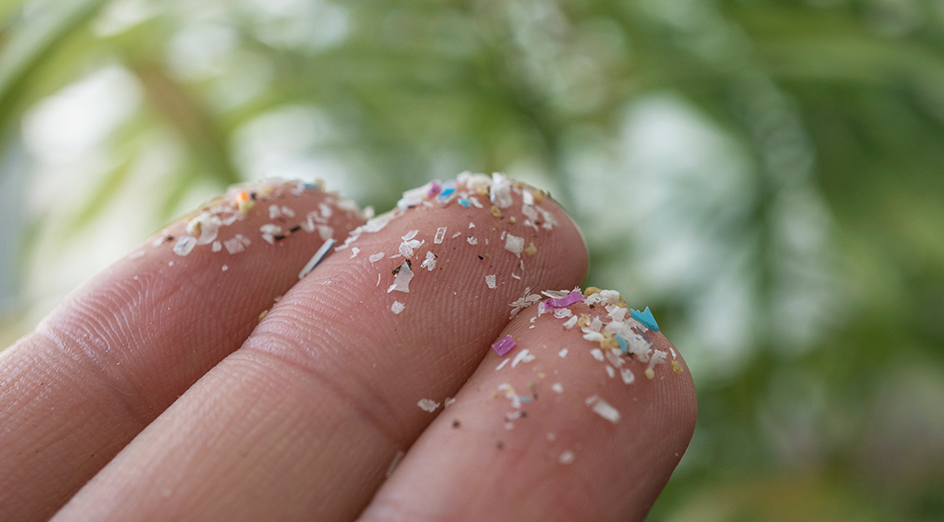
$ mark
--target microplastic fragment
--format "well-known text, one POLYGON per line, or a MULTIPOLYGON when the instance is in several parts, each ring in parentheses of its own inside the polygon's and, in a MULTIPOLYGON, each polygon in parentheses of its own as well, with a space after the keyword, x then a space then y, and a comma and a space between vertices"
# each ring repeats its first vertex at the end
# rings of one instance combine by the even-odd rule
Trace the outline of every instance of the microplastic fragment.
POLYGON ((222 223, 218 217, 207 212, 203 212, 189 221, 186 226, 188 233, 197 237, 197 245, 203 245, 208 244, 214 241, 217 237, 219 228, 222 223))
POLYGON ((511 277, 517 280, 521 280, 521 276, 513 273, 512 272, 511 277))
POLYGON ((249 239, 237 233, 234 238, 224 241, 223 244, 229 254, 232 255, 245 251, 246 247, 251 244, 249 239))
POLYGON ((590 352, 593 357, 597 360, 603 362, 604 360, 604 356, 601 350, 597 348, 593 348, 590 352))
POLYGON ((470 229, 475 228, 475 225, 472 221, 471 223, 470 221, 468 229, 469 228, 470 229))
POLYGON ((320 203, 319 205, 319 209, 323 218, 329 218, 331 217, 333 213, 332 208, 328 205, 324 203, 320 203))
POLYGON ((574 453, 570 450, 566 450, 562 452, 559 458, 559 462, 565 465, 570 464, 574 461, 575 457, 574 453))
POLYGON ((558 298, 550 298, 545 301, 545 306, 548 308, 564 308, 576 303, 582 302, 584 301, 582 293, 578 290, 574 290, 564 297, 558 298))
POLYGON ((472 236, 468 236, 467 238, 467 242, 471 245, 477 245, 478 243, 477 239, 476 238, 472 236))
POLYGON ((654 379, 655 375, 655 371, 651 368, 647 368, 644 373, 646 377, 650 380, 654 379))
POLYGON ((516 346, 516 343, 512 339, 511 335, 507 335, 496 342, 492 346, 493 350, 500 356, 504 356, 516 346))
POLYGON ((502 209, 509 207, 514 203, 511 194, 511 183, 504 175, 497 173, 492 173, 492 182, 490 188, 490 201, 498 207, 502 209))
POLYGON ((568 352, 568 348, 564 348, 560 350, 558 355, 562 358, 565 358, 568 352))
POLYGON ((671 346, 669 347, 672 357, 673 361, 674 360, 677 358, 677 354, 676 350, 672 347, 671 346))
POLYGON ((414 274, 411 269, 409 263, 404 262, 399 268, 395 276, 394 283, 388 287, 387 294, 395 290, 406 293, 410 293, 409 285, 414 276, 414 274))
POLYGON ((169 261, 168 264, 169 268, 170 267, 174 266, 174 261, 169 261))
POLYGON ((360 251, 361 250, 357 247, 352 247, 352 253, 350 257, 351 258, 355 258, 360 251))
POLYGON ((536 357, 536 356, 529 354, 529 350, 525 349, 518 353, 514 359, 511 364, 512 368, 516 367, 517 364, 521 362, 525 362, 525 363, 533 361, 536 357))
POLYGON ((391 311, 395 314, 399 314, 405 309, 405 305, 402 303, 398 301, 394 301, 392 305, 391 306, 391 311))
POLYGON ((445 236, 446 230, 447 232, 447 227, 438 227, 434 239, 434 244, 440 244, 442 243, 445 236))
POLYGON ((213 242, 211 248, 212 252, 220 252, 222 249, 222 242, 218 240, 214 241, 213 242))
POLYGON ((429 251, 426 252, 425 260, 420 264, 421 268, 427 268, 428 271, 432 271, 435 267, 437 262, 435 254, 429 251))
POLYGON ((222 272, 228 271, 228 265, 222 265, 221 270, 222 272))
POLYGON ((496 371, 499 371, 511 361, 511 359, 505 359, 496 367, 496 371))
POLYGON ((323 259, 335 244, 337 242, 333 239, 326 240, 312 257, 305 265, 299 273, 299 279, 302 279, 316 267, 323 259))
POLYGON ((411 240, 415 238, 419 231, 420 230, 413 230, 409 232, 400 238, 404 241, 406 241, 411 240))
POLYGON ((659 327, 650 310, 647 306, 643 312, 633 309, 631 311, 631 317, 637 320, 650 330, 657 332, 659 331, 659 327))
POLYGON ((606 364, 605 368, 607 373, 610 378, 614 378, 615 376, 615 369, 611 366, 606 364))
POLYGON ((561 383, 556 383, 552 384, 551 388, 554 392, 559 394, 563 392, 563 387, 561 383))
POLYGON ((369 256, 368 260, 372 263, 374 263, 384 258, 385 254, 383 252, 379 252, 369 256))
POLYGON ((184 235, 179 238, 177 242, 173 248, 174 253, 180 256, 185 256, 189 254, 197 244, 197 240, 192 236, 188 235, 184 235))
POLYGON ((682 365, 676 360, 672 360, 670 364, 671 367, 673 371, 677 374, 681 374, 683 370, 682 365))
POLYGON ((629 368, 624 368, 620 370, 620 371, 623 382, 628 385, 633 383, 635 379, 635 376, 629 368))
POLYGON ((145 253, 143 250, 139 250, 132 253, 127 257, 130 259, 136 259, 141 257, 145 255, 145 253))
POLYGON ((489 289, 495 289, 496 287, 496 275, 486 275, 485 278, 486 284, 489 289))
POLYGON ((578 317, 574 314, 571 318, 566 321, 565 321, 563 325, 565 329, 571 329, 576 325, 578 321, 578 317))
POLYGON ((281 213, 279 208, 277 205, 273 204, 271 205, 270 205, 268 209, 269 213, 269 217, 270 219, 274 219, 280 217, 281 213))
POLYGON ((471 202, 466 198, 459 198, 458 201, 460 205, 467 208, 471 206, 471 202))
POLYGON ((322 240, 326 241, 333 237, 334 230, 332 227, 325 225, 317 225, 317 229, 322 240))
POLYGON ((456 402, 456 399, 451 397, 447 397, 444 402, 444 408, 446 408, 456 402))
POLYGON ((658 364, 662 364, 666 360, 668 356, 668 352, 660 350, 655 350, 652 354, 649 363, 648 367, 651 368, 658 364))
POLYGON ((619 421, 621 417, 618 411, 604 400, 595 395, 590 397, 585 401, 588 406, 590 406, 593 411, 605 419, 615 424, 619 421))
POLYGON ((615 336, 621 352, 624 354, 628 353, 628 344, 621 334, 617 333, 615 336))
POLYGON ((554 317, 558 319, 563 319, 574 316, 572 312, 569 308, 559 308, 554 310, 554 317))
POLYGON ((515 236, 509 233, 506 237, 505 244, 504 248, 519 257, 524 248, 524 238, 515 236))
POLYGON ((473 206, 474 206, 479 209, 484 208, 482 204, 476 197, 470 195, 469 199, 473 206))
POLYGON ((402 450, 398 450, 393 460, 389 466, 386 472, 386 478, 389 478, 393 474, 399 463, 405 454, 402 450))
POLYGON ((423 410, 432 413, 440 406, 440 404, 430 399, 422 399, 416 404, 423 410))

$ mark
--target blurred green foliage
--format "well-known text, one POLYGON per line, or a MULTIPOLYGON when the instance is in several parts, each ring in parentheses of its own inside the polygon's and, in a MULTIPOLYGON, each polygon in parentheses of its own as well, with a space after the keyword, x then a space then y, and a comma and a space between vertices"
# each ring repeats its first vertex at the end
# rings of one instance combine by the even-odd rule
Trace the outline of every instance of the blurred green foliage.
MULTIPOLYGON (((464 171, 510 171, 549 185, 585 229, 591 250, 591 284, 617 286, 631 302, 646 300, 690 359, 699 389, 701 418, 691 447, 650 520, 944 520, 944 3, 939 0, 727 0, 553 1, 549 0, 368 2, 126 0, 6 1, 0 4, 0 123, 13 147, 22 117, 44 99, 103 66, 116 64, 135 77, 145 100, 106 140, 110 163, 72 217, 69 230, 77 231, 94 220, 134 177, 134 166, 162 136, 184 151, 164 183, 155 227, 171 217, 194 186, 225 186, 251 176, 241 132, 269 115, 309 109, 327 129, 302 148, 339 166, 362 203, 386 209, 409 187, 464 171), (676 134, 653 131, 660 114, 674 114, 707 135, 700 149, 676 134), (686 235, 669 258, 650 256, 683 231, 686 235), (648 164, 638 157, 663 146, 669 151, 648 164), (690 154, 695 165, 665 166, 690 154)), ((275 141, 289 135, 260 128, 275 141)))

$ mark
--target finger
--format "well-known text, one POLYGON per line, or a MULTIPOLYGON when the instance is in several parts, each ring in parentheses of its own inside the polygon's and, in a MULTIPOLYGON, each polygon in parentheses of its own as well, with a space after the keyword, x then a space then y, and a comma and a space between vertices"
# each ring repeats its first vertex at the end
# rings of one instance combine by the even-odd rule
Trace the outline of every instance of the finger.
POLYGON ((554 317, 554 310, 569 310, 613 323, 602 302, 592 310, 584 303, 540 313, 532 306, 499 335, 509 335, 518 345, 503 358, 491 352, 456 397, 456 402, 442 413, 416 443, 361 517, 361 522, 399 521, 642 520, 686 450, 694 429, 696 406, 694 387, 685 363, 661 333, 651 332, 634 320, 620 321, 636 356, 631 357, 601 347, 601 341, 587 341, 581 328, 564 329, 568 317, 554 317))
POLYGON ((74 292, 38 326, 35 332, 1 354, 0 369, 0 521, 35 520, 50 516, 143 428, 215 364, 241 345, 258 322, 259 313, 298 281, 298 270, 329 235, 342 238, 362 221, 354 207, 310 185, 268 182, 232 192, 172 226, 74 292))
POLYGON ((523 207, 523 199, 536 196, 530 189, 516 186, 506 195, 507 184, 501 177, 491 189, 501 207, 490 208, 488 184, 463 177, 458 191, 469 191, 461 201, 435 196, 395 216, 378 232, 365 232, 295 287, 271 312, 243 347, 213 370, 130 445, 57 515, 63 519, 118 520, 124 518, 188 520, 350 520, 360 512, 382 481, 388 465, 398 451, 407 448, 434 417, 417 405, 423 398, 439 403, 456 391, 478 365, 493 338, 509 320, 510 304, 531 285, 574 286, 585 274, 587 257, 579 232, 561 209, 547 199, 523 207), (401 253, 413 257, 409 292, 399 291, 409 267, 401 253))

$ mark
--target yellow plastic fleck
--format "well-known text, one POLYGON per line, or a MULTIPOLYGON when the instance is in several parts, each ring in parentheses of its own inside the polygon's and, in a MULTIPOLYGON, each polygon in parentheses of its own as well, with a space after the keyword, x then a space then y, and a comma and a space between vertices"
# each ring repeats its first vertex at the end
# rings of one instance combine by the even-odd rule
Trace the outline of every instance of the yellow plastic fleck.
POLYGON ((683 370, 683 369, 680 363, 676 360, 672 360, 670 364, 671 367, 673 371, 677 374, 681 374, 683 370))
POLYGON ((491 208, 491 212, 493 216, 497 218, 501 216, 501 211, 498 207, 493 205, 491 208))
POLYGON ((483 196, 488 195, 489 191, 489 187, 484 184, 480 184, 475 187, 475 191, 478 195, 482 195, 483 196))
POLYGON ((588 315, 584 314, 585 315, 581 315, 577 322, 577 326, 583 327, 588 326, 590 325, 591 321, 590 317, 588 315))
POLYGON ((528 256, 532 256, 537 252, 537 248, 534 245, 532 241, 529 246, 523 251, 524 254, 528 256))
POLYGON ((584 297, 587 297, 595 293, 598 293, 602 291, 599 288, 591 286, 588 286, 584 291, 584 297))
POLYGON ((513 226, 516 222, 516 217, 512 216, 509 219, 509 221, 513 226))
POLYGON ((238 210, 241 215, 245 215, 255 206, 255 202, 251 200, 241 200, 238 205, 238 210))
POLYGON ((651 368, 647 368, 644 373, 647 378, 651 380, 655 378, 655 373, 653 369, 651 368))
POLYGON ((259 314, 258 319, 260 321, 267 315, 268 311, 268 309, 266 310, 264 310, 259 314))
POLYGON ((608 332, 603 332, 604 338, 600 340, 600 344, 602 349, 607 350, 619 350, 619 344, 612 333, 608 332))
POLYGON ((545 194, 543 190, 539 189, 535 191, 533 195, 535 203, 539 204, 544 200, 545 196, 545 194))

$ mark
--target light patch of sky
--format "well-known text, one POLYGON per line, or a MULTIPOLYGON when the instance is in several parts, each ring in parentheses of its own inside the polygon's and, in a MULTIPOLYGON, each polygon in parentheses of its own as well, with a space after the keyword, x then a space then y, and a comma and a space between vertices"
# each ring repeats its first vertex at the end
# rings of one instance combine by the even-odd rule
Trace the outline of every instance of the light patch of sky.
POLYGON ((750 244, 742 238, 726 239, 714 229, 747 214, 750 191, 750 170, 742 151, 705 118, 675 95, 661 94, 640 99, 627 110, 619 138, 585 151, 572 167, 582 174, 572 189, 579 206, 595 226, 585 231, 592 246, 620 249, 623 255, 611 256, 612 262, 601 270, 609 283, 640 299, 682 299, 689 304, 687 321, 673 335, 673 341, 684 347, 693 371, 714 377, 736 371, 752 339, 754 286, 751 274, 745 272, 750 244), (627 272, 627 255, 632 261, 633 270, 627 272))
POLYGON ((255 33, 259 40, 274 47, 318 50, 329 47, 341 41, 348 35, 350 21, 346 9, 339 5, 321 0, 244 0, 241 4, 242 9, 247 12, 256 25, 255 33))
POLYGON ((248 122, 235 132, 233 148, 236 162, 246 178, 251 180, 268 177, 295 178, 306 180, 323 179, 332 190, 336 189, 350 198, 357 199, 362 196, 362 191, 340 160, 318 149, 331 136, 331 122, 321 111, 312 106, 290 105, 263 114, 248 122))
POLYGON ((239 46, 239 37, 234 28, 221 23, 209 21, 198 21, 186 25, 171 38, 166 49, 165 58, 172 71, 182 79, 197 80, 216 76, 222 73, 225 60, 239 46))
POLYGON ((119 0, 106 4, 101 13, 91 24, 93 32, 100 37, 107 37, 122 33, 155 16, 159 11, 154 2, 147 0, 119 0))
POLYGON ((29 213, 35 217, 48 211, 51 206, 68 207, 81 203, 94 187, 96 180, 106 172, 110 162, 103 143, 111 133, 134 114, 141 102, 142 90, 136 78, 124 68, 114 65, 109 65, 64 88, 36 105, 23 116, 21 134, 28 159, 34 162, 27 194, 29 213))

